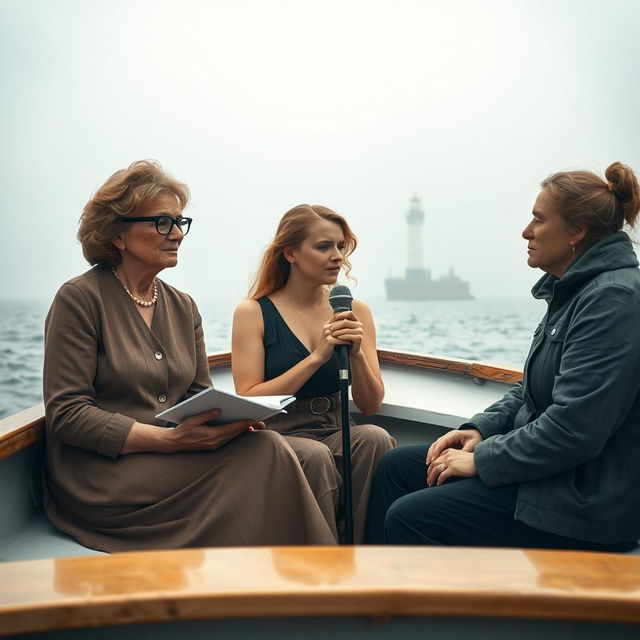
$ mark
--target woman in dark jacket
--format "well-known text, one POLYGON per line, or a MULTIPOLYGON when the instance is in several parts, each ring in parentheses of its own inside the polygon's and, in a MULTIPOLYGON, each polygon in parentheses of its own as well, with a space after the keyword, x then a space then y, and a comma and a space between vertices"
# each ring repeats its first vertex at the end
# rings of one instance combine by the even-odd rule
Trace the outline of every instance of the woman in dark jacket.
POLYGON ((634 226, 640 209, 640 186, 631 168, 616 162, 605 171, 606 181, 586 171, 560 172, 545 179, 533 209, 533 218, 521 234, 527 240, 528 264, 547 272, 532 290, 534 297, 547 300, 548 310, 535 332, 522 380, 500 400, 430 445, 400 448, 387 454, 380 463, 373 487, 369 511, 368 541, 373 543, 511 546, 627 551, 637 545, 640 529, 640 272, 631 241, 622 228, 625 222, 634 226))

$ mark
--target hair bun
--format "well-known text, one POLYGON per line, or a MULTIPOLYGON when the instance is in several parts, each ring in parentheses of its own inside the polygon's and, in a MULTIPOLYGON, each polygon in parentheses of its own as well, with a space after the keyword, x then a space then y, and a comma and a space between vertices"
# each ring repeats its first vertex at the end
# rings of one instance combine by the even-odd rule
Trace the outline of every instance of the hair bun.
POLYGON ((640 187, 636 175, 630 167, 619 162, 614 162, 606 169, 605 174, 608 189, 620 202, 623 208, 624 218, 629 225, 633 226, 640 212, 640 187))

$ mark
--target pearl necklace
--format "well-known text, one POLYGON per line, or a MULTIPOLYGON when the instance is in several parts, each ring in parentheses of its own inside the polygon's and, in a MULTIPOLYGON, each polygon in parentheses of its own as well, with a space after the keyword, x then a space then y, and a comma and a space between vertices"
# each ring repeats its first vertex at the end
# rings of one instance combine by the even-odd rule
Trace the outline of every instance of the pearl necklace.
POLYGON ((131 299, 138 305, 144 307, 150 307, 156 304, 158 296, 157 280, 154 277, 153 284, 153 295, 151 300, 149 301, 142 300, 133 295, 126 286, 120 279, 114 267, 112 271, 115 276, 131 299))

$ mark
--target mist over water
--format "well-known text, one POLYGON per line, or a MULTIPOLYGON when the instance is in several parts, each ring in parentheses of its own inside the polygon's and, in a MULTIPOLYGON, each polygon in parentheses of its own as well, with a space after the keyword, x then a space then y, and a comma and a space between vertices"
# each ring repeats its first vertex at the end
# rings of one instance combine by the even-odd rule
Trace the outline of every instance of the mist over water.
POLYGON ((365 300, 379 294, 384 277, 404 274, 408 234, 405 216, 412 195, 420 197, 424 211, 424 265, 437 277, 453 267, 477 298, 524 296, 539 276, 526 266, 526 244, 521 237, 542 179, 556 171, 580 168, 601 172, 617 159, 640 171, 640 84, 638 80, 640 5, 638 0, 364 0, 188 0, 1 0, 0 9, 0 117, 3 151, 0 155, 2 204, 11 221, 11 239, 0 253, 1 273, 21 272, 19 278, 4 277, 0 298, 51 299, 61 283, 87 269, 76 237, 79 215, 90 196, 111 174, 138 159, 152 158, 191 188, 192 200, 186 212, 195 222, 181 249, 180 268, 167 275, 168 281, 196 298, 241 296, 283 213, 299 203, 324 204, 344 215, 360 241, 352 260, 365 300))
MULTIPOLYGON (((545 310, 545 304, 534 300, 491 300, 400 302, 390 302, 381 297, 366 300, 372 309, 377 330, 378 347, 411 351, 521 367, 526 357, 533 332, 545 310)), ((44 332, 44 321, 50 301, 0 301, 0 417, 4 417, 42 401, 42 367, 44 332)), ((208 353, 230 350, 231 319, 235 301, 206 300, 199 303, 208 353)))
POLYGON ((640 171, 640 83, 636 80, 640 48, 640 2, 636 0, 449 0, 281 0, 273 3, 262 0, 108 0, 1 0, 0 11, 0 112, 3 152, 0 156, 2 205, 11 224, 0 261, 0 416, 32 405, 41 399, 43 324, 48 306, 60 284, 88 269, 76 237, 79 217, 88 198, 113 172, 143 158, 158 160, 169 173, 189 185, 192 197, 186 212, 195 222, 180 251, 180 268, 162 274, 166 282, 192 295, 202 310, 208 352, 228 350, 232 309, 241 300, 283 213, 298 203, 324 204, 344 215, 359 239, 352 272, 361 283, 353 292, 372 305, 380 346, 521 366, 545 304, 525 299, 540 273, 527 267, 526 243, 521 237, 542 179, 555 171, 580 168, 601 172, 617 159, 640 171), (422 235, 423 266, 437 278, 452 268, 469 284, 476 301, 387 303, 382 297, 384 278, 402 276, 408 264, 407 207, 415 193, 425 213, 422 235))

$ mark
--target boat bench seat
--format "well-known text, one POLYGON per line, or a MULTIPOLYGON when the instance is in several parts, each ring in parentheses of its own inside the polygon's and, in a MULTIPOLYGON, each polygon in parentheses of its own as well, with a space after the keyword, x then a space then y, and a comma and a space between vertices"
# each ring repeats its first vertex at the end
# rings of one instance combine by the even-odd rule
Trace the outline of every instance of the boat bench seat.
POLYGON ((0 518, 0 562, 7 562, 32 559, 90 555, 101 553, 83 546, 70 536, 55 528, 47 518, 42 508, 41 487, 41 473, 43 454, 43 444, 41 440, 8 456, 0 459, 0 507, 3 513, 12 517, 0 518))
POLYGON ((33 517, 24 528, 18 531, 15 537, 0 548, 0 562, 35 559, 93 555, 103 553, 83 546, 71 537, 53 526, 42 511, 34 513, 33 517))
MULTIPOLYGON (((103 553, 83 546, 71 537, 55 528, 48 520, 43 512, 38 512, 26 527, 19 531, 15 538, 0 548, 0 562, 45 558, 97 555, 103 553)), ((640 556, 640 547, 627 553, 640 556)))
MULTIPOLYGON (((37 492, 32 488, 30 494, 22 497, 29 503, 23 505, 23 510, 26 514, 19 526, 8 534, 0 536, 0 562, 45 558, 52 558, 100 554, 103 553, 84 547, 70 536, 55 528, 49 521, 37 501, 37 492)), ((3 466, 8 464, 8 460, 0 461, 0 481, 3 480, 3 466)), ((628 553, 632 555, 640 555, 640 547, 628 553)), ((37 453, 31 451, 31 458, 39 459, 37 453)), ((32 471, 32 479, 37 480, 37 474, 32 471)))

